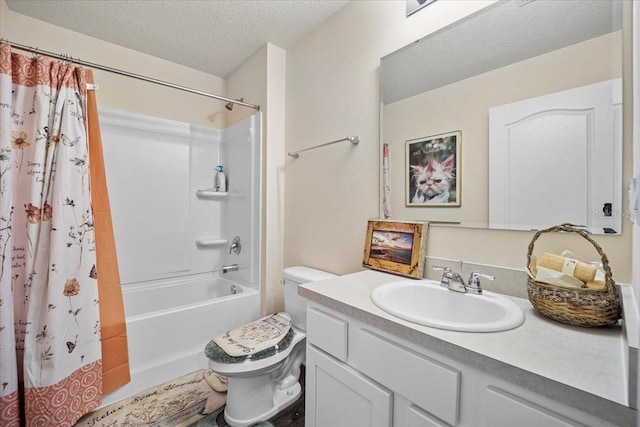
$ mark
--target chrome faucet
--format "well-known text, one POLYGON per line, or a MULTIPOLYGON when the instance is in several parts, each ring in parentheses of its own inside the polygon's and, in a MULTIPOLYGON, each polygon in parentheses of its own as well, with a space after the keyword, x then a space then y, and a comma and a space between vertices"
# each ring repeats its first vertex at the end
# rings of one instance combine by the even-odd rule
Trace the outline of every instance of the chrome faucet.
POLYGON ((239 268, 238 264, 232 264, 228 265, 223 265, 222 268, 222 273, 225 274, 232 271, 238 271, 239 269, 239 268))
POLYGON ((490 280, 495 280, 494 276, 484 274, 476 272, 471 273, 467 283, 459 273, 453 272, 451 268, 434 266, 432 270, 438 270, 443 271, 440 286, 441 286, 453 291, 465 293, 482 294, 482 290, 480 282, 480 277, 490 280))

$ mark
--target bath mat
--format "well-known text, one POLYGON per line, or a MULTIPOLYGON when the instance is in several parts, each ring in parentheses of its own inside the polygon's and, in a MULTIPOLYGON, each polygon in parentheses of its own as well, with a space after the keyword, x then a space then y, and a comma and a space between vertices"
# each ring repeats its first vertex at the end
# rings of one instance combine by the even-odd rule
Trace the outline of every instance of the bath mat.
MULTIPOLYGON (((188 427, 229 427, 227 423, 222 418, 221 424, 219 420, 224 416, 220 414, 224 409, 224 407, 220 409, 200 420, 194 423, 189 425, 188 427)), ((260 421, 256 423, 249 426, 251 427, 276 427, 271 422, 265 421, 260 421)))
POLYGON ((245 356, 253 354, 272 347, 282 340, 291 328, 291 318, 289 314, 284 312, 274 314, 270 315, 245 325, 234 329, 224 334, 215 337, 213 341, 229 355, 235 357, 245 356))
POLYGON ((226 392, 228 388, 228 378, 217 373, 213 371, 209 371, 208 375, 205 375, 205 379, 209 385, 212 389, 218 392, 226 392))
POLYGON ((215 392, 208 383, 216 381, 212 377, 216 374, 208 369, 202 369, 165 383, 87 414, 74 427, 185 427, 193 424, 222 408, 226 402, 226 393, 215 392))

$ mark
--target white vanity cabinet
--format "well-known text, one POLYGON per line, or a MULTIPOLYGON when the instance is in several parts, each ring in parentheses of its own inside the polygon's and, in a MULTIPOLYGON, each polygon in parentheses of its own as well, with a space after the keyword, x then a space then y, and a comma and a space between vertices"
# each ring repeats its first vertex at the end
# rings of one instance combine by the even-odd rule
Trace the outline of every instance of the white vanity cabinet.
POLYGON ((307 309, 307 338, 305 396, 305 427, 387 427, 392 425, 392 393, 346 364, 348 323, 344 320, 326 313, 321 310, 307 309), (311 332, 312 341, 308 340, 311 332))
POLYGON ((454 357, 441 354, 380 330, 370 325, 314 302, 309 302, 307 313, 306 412, 306 427, 368 427, 373 426, 414 427, 523 427, 615 426, 603 420, 526 389, 526 384, 519 384, 517 378, 510 382, 492 375, 492 371, 484 371, 482 365, 461 362, 454 357))
POLYGON ((330 426, 335 427, 386 427, 391 426, 392 405, 392 393, 350 367, 312 346, 307 346, 307 352, 306 371, 307 375, 305 386, 306 393, 305 426, 310 427, 330 426))
POLYGON ((485 413, 484 418, 486 426, 505 427, 518 425, 518 427, 537 427, 541 426, 550 427, 562 427, 581 426, 583 425, 569 419, 559 414, 550 411, 533 403, 495 387, 490 386, 485 389, 484 397, 485 413))

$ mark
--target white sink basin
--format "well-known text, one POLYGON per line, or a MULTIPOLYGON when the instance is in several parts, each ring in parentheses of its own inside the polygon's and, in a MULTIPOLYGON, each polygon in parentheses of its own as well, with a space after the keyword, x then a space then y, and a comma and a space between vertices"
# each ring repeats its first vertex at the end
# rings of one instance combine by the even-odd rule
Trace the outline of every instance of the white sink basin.
POLYGON ((440 286, 439 282, 428 280, 415 281, 411 280, 403 280, 379 286, 372 291, 371 296, 373 303, 386 312, 407 321, 436 328, 456 331, 475 332, 493 332, 509 330, 520 326, 524 321, 524 314, 521 308, 512 301, 498 294, 485 291, 480 295, 452 291, 440 286))

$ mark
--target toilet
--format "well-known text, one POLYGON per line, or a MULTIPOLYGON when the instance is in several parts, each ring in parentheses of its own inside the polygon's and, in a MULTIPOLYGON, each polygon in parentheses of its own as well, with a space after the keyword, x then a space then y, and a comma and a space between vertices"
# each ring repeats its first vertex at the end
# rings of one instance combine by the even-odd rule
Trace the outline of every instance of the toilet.
POLYGON ((224 414, 226 422, 232 427, 244 427, 268 419, 297 400, 301 393, 301 387, 299 382, 300 366, 305 361, 306 329, 306 300, 297 294, 297 285, 337 277, 334 274, 302 266, 296 266, 283 269, 284 297, 286 314, 291 318, 290 332, 287 336, 288 347, 280 349, 277 345, 267 350, 267 354, 274 354, 254 360, 250 358, 242 361, 227 362, 213 359, 210 355, 208 365, 211 370, 226 377, 228 381, 227 399, 224 414))

